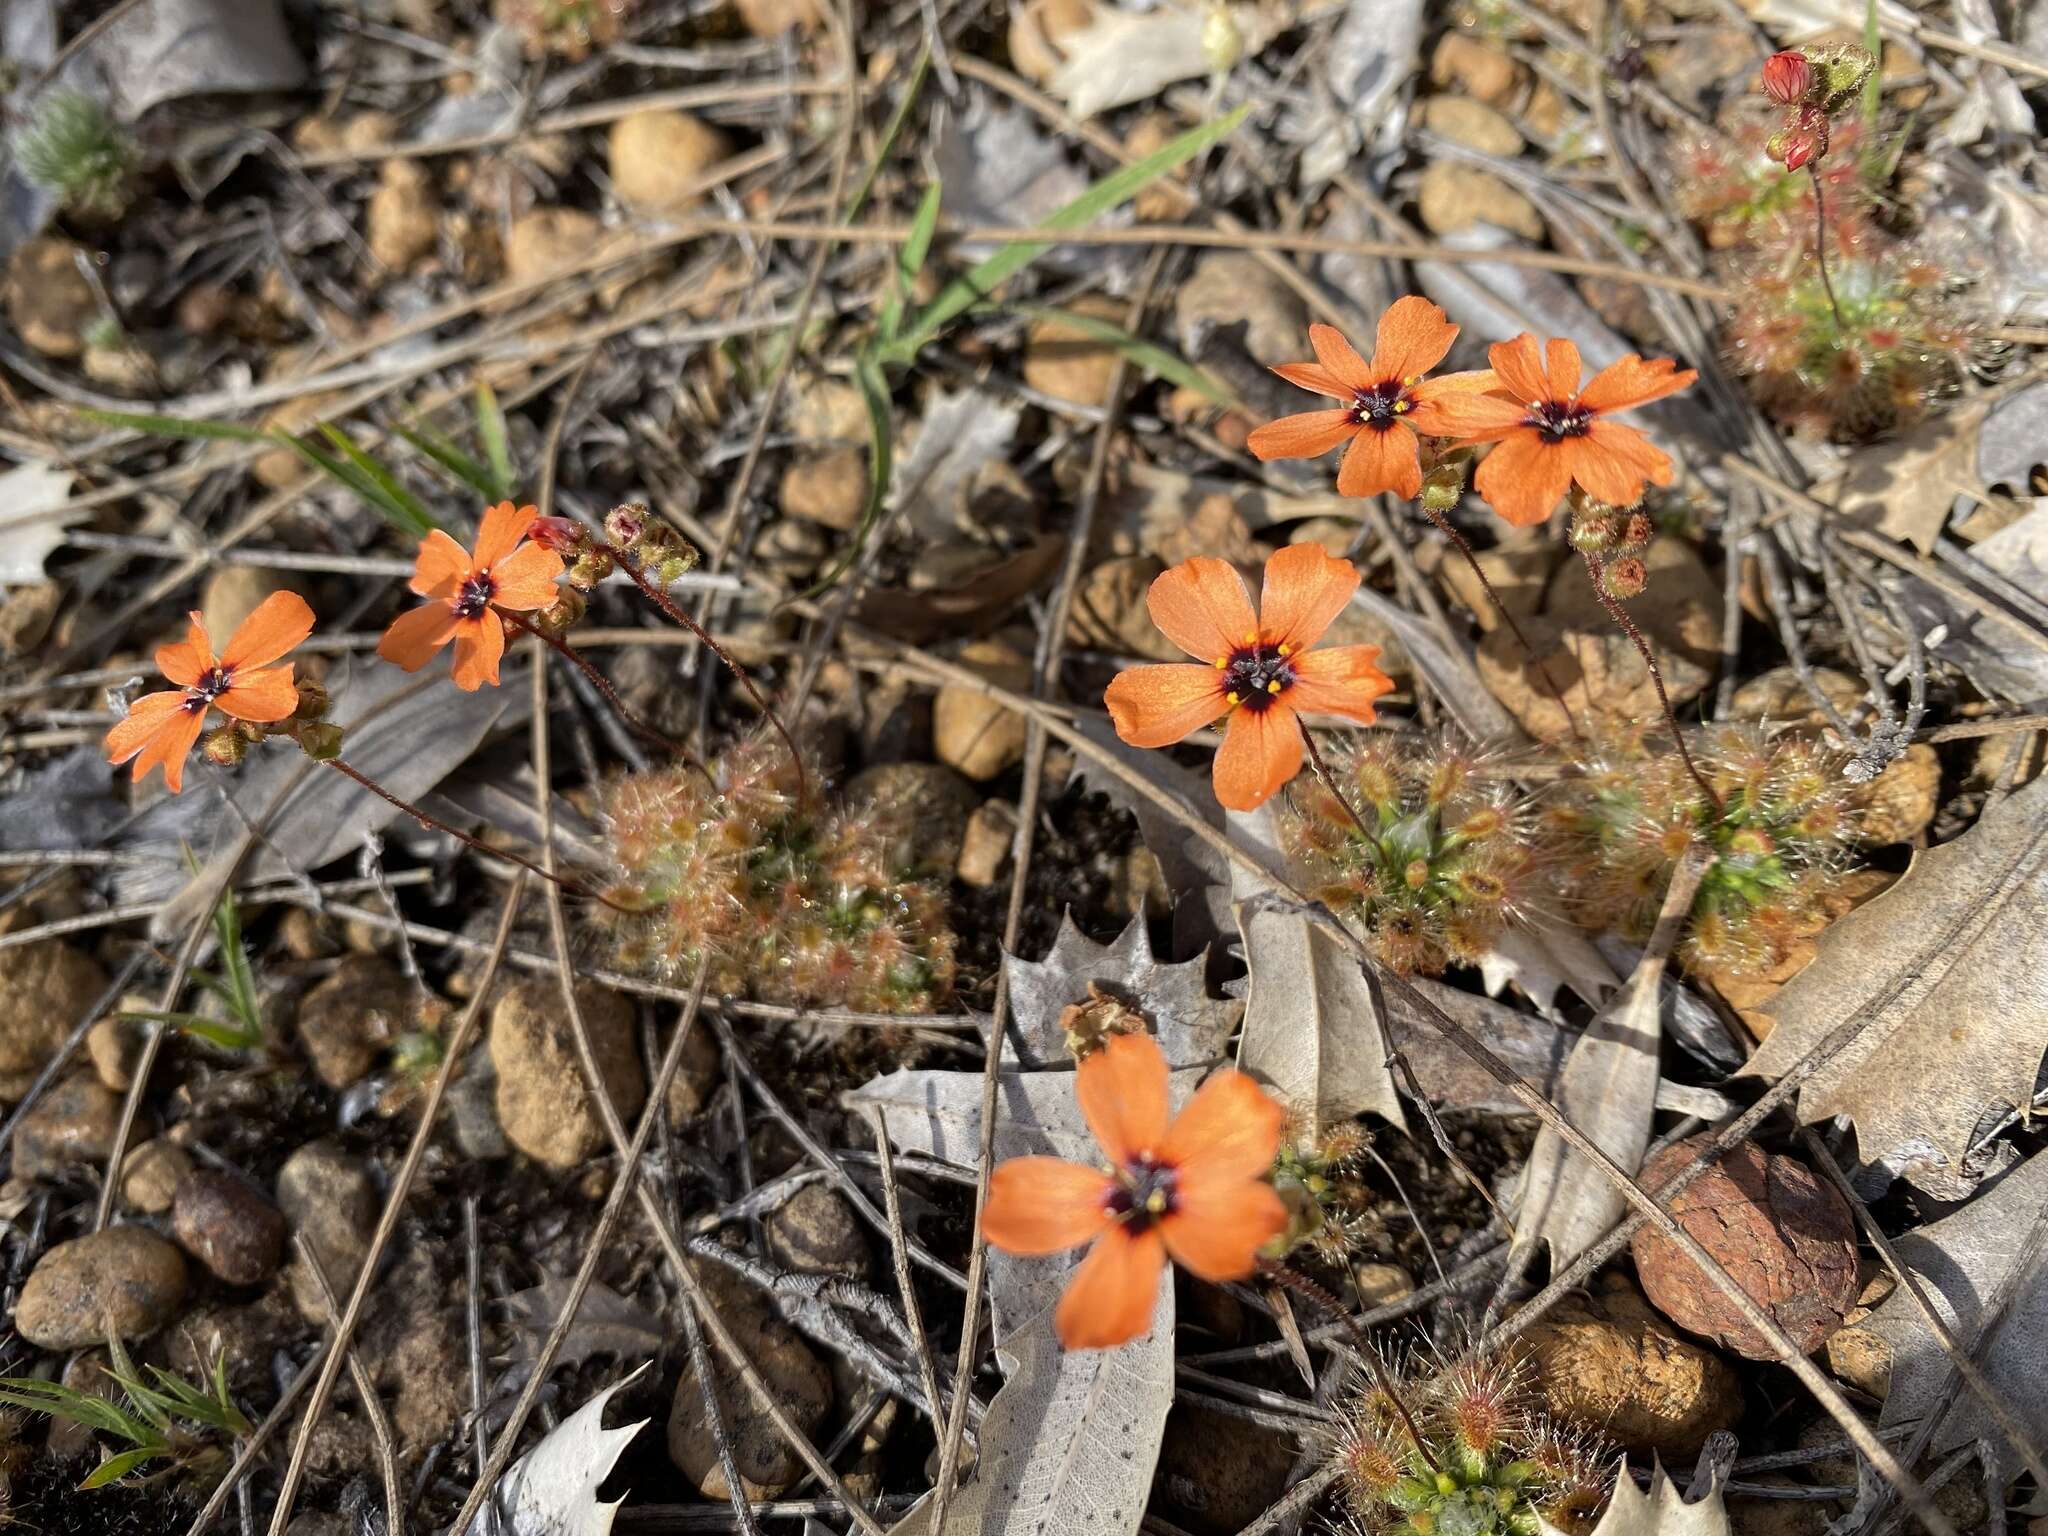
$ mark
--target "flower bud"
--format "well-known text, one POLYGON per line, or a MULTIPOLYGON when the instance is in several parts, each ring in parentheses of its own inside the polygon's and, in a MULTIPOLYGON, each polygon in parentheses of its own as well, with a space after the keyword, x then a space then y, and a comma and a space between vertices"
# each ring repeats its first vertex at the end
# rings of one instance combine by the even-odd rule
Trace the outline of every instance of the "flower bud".
POLYGON ((605 535, 611 543, 623 549, 636 545, 646 533, 649 523, 647 506, 635 503, 617 506, 607 514, 604 524, 605 535))
POLYGON ((1796 109, 1784 127, 1766 143, 1766 156, 1795 171, 1825 159, 1830 143, 1830 130, 1826 114, 1817 107, 1807 106, 1796 109))
POLYGON ((1223 73, 1232 68, 1244 54, 1245 40, 1224 0, 1211 0, 1205 10, 1200 35, 1201 49, 1204 62, 1213 73, 1223 73))
POLYGON ((1619 520, 1611 509, 1599 503, 1588 503, 1574 508, 1569 526, 1569 540, 1573 548, 1583 553, 1599 554, 1612 548, 1622 533, 1619 520))
POLYGON ((586 612, 587 604, 581 592, 571 586, 559 588, 555 602, 534 615, 534 621, 538 629, 550 636, 559 637, 580 622, 586 612))
POLYGON ((310 679, 297 679, 298 703, 291 717, 296 720, 319 720, 326 714, 331 702, 329 693, 321 683, 310 679))
POLYGON ((1601 575, 1602 586, 1609 596, 1619 599, 1633 598, 1643 591, 1647 583, 1647 569, 1642 560, 1634 557, 1626 557, 1612 561, 1603 567, 1601 575))
POLYGON ((571 587, 584 592, 592 591, 612 573, 616 565, 612 556, 602 548, 586 548, 570 566, 567 572, 567 581, 571 587))
POLYGON ((309 721, 299 724, 295 733, 297 744, 308 757, 316 761, 327 761, 339 757, 342 748, 344 733, 342 727, 326 721, 309 721))
POLYGON ((1463 495, 1472 458, 1471 454, 1462 452, 1446 456, 1427 471, 1419 498, 1425 510, 1443 516, 1455 509, 1463 495))
POLYGON ((203 743, 203 750, 208 760, 219 766, 229 768, 238 766, 246 754, 249 744, 246 738, 232 726, 224 726, 208 734, 203 743))
POLYGON ((1771 55, 1762 65, 1761 80, 1763 92, 1773 101, 1784 106, 1794 106, 1804 99, 1814 83, 1815 72, 1806 55, 1796 50, 1786 50, 1771 55))
POLYGON ((1847 108, 1861 91, 1876 69, 1878 61, 1869 53, 1856 45, 1842 44, 1820 51, 1814 60, 1817 78, 1813 94, 1822 117, 1831 117, 1847 108))
POLYGON ((1653 520, 1639 509, 1628 514, 1620 535, 1620 546, 1630 550, 1639 550, 1650 543, 1656 534, 1653 520))
POLYGON ((529 538, 558 554, 572 557, 580 554, 587 545, 588 537, 582 526, 570 518, 559 516, 536 517, 528 529, 529 538))

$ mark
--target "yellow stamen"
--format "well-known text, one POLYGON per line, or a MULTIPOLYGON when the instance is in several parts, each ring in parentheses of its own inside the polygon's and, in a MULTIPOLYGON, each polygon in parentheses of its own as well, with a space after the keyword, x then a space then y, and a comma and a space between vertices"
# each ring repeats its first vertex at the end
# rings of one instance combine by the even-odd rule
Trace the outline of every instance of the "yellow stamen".
POLYGON ((1411 408, 1411 403, 1404 398, 1396 401, 1392 408, 1394 414, 1398 415, 1407 413, 1411 408))
POLYGON ((1164 1191, 1156 1189, 1148 1194, 1145 1204, 1145 1208, 1148 1213, 1156 1216, 1163 1213, 1167 1206, 1167 1198, 1164 1191))
POLYGON ((1226 692, 1226 702, 1234 707, 1241 702, 1241 695, 1235 691, 1226 692))
POLYGON ((1403 388, 1412 388, 1419 384, 1422 380, 1422 376, 1420 373, 1408 376, 1403 381, 1403 388))
POLYGON ((1283 684, 1281 680, 1277 679, 1273 679, 1266 684, 1266 691, 1270 694, 1276 695, 1283 691, 1283 684))
POLYGON ((1247 634, 1244 643, 1248 647, 1254 647, 1258 645, 1260 636, 1256 630, 1247 634))
POLYGON ((1212 664, 1216 669, 1221 670, 1227 669, 1230 658, 1226 655, 1215 659, 1212 664))
POLYGON ((1290 656, 1297 648, 1291 643, 1283 643, 1278 648, 1277 654, 1280 658, 1284 659, 1290 656))

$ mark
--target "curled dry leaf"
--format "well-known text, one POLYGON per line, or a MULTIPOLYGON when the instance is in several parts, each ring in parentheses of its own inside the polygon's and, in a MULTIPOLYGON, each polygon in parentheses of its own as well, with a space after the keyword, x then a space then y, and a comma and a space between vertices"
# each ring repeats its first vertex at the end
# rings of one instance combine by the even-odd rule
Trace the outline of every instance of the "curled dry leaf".
POLYGON ((1064 100, 1078 119, 1152 97, 1170 84, 1219 72, 1238 59, 1254 57, 1281 31, 1282 18, 1261 7, 1240 4, 1212 9, 1199 5, 1167 4, 1143 13, 1099 5, 1088 25, 1065 35, 1059 42, 1067 56, 1048 83, 1052 93, 1064 100), (1234 33, 1235 57, 1226 57, 1232 46, 1222 40, 1234 33))
POLYGON ((75 478, 69 471, 40 460, 29 459, 0 475, 0 587, 43 581, 44 564, 49 555, 63 544, 65 528, 90 514, 84 510, 64 510, 75 478))
MULTIPOLYGON (((1260 877, 1233 865, 1232 891, 1247 971, 1245 1019, 1237 1066, 1266 1084, 1284 1104, 1315 1126, 1371 1111, 1397 1126, 1405 1125, 1398 1092, 1386 1060, 1386 1037, 1374 993, 1356 957, 1332 933, 1307 916, 1259 900, 1270 888, 1260 877)), ((1228 812, 1230 834, 1269 868, 1282 867, 1276 812, 1271 802, 1253 813, 1228 812)))
POLYGON ((1951 1176, 1963 1168, 1975 1130, 1988 1107, 2029 1105, 2048 1043, 2048 926, 2040 918, 2048 899, 2048 780, 2038 780, 2000 802, 1956 840, 1919 854, 1896 885, 1825 930, 1815 962, 1789 981, 1765 1009, 1777 1023, 1743 1074, 1776 1080, 1847 1024, 1855 1036, 1802 1085, 1796 1106, 1802 1123, 1843 1115, 1853 1120, 1864 1162, 1922 1159, 1951 1176))

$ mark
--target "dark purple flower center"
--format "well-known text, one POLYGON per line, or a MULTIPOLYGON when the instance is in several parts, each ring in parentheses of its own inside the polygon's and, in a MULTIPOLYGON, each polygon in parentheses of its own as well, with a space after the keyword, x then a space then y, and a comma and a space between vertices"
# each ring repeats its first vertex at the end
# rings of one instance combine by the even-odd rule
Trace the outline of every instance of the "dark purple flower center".
POLYGON ((1125 1224, 1132 1236, 1143 1232, 1156 1222, 1173 1213, 1177 1207, 1177 1174, 1171 1165, 1140 1157, 1125 1163, 1119 1171, 1116 1185, 1107 1198, 1112 1217, 1125 1224))
POLYGON ((1231 704, 1240 704, 1256 713, 1265 710, 1295 682, 1295 673, 1290 659, 1294 648, 1259 642, 1232 651, 1223 664, 1225 694, 1231 704))
POLYGON ((459 589, 453 605, 456 616, 465 619, 478 617, 487 609, 495 594, 495 582, 487 572, 469 576, 459 589))
POLYGON ((1389 379, 1380 382, 1368 390, 1355 391, 1350 414, 1354 422, 1361 426, 1384 430, 1389 429, 1411 410, 1413 404, 1403 380, 1389 379))
POLYGON ((202 713, 221 695, 231 688, 233 679, 229 669, 216 665, 204 672, 186 692, 183 708, 196 713, 202 713))
POLYGON ((1575 399, 1570 401, 1546 401, 1535 403, 1528 408, 1527 422, 1536 429, 1546 442, 1557 442, 1569 437, 1583 436, 1587 433, 1596 413, 1581 405, 1575 399))

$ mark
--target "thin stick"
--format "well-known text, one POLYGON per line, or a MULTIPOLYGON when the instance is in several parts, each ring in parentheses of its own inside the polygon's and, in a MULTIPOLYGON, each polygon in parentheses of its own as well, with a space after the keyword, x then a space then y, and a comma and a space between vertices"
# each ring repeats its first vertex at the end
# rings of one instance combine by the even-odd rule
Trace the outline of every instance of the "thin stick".
POLYGON ((1516 619, 1506 606, 1479 563, 1467 540, 1436 510, 1424 500, 1420 503, 1424 512, 1440 532, 1457 548, 1493 606, 1512 633, 1554 701, 1559 706, 1574 737, 1583 741, 1584 733, 1546 663, 1537 653, 1516 619))
POLYGON ((885 1117, 878 1108, 868 1117, 876 1142, 890 1232, 893 1267, 903 1305, 905 1322, 914 1345, 920 1381, 931 1409, 935 1431, 943 1432, 945 1401, 939 1388, 935 1364, 909 1267, 908 1238, 903 1221, 893 1151, 886 1129, 885 1117))
MULTIPOLYGON (((385 1498, 386 1530, 394 1536, 401 1536, 403 1500, 399 1490, 396 1452, 391 1427, 371 1376, 358 1351, 352 1348, 347 1351, 347 1366, 372 1432, 385 1498)), ((293 1249, 313 1280, 331 1328, 339 1319, 339 1305, 320 1257, 303 1233, 293 1234, 293 1249)))
POLYGON ((549 873, 539 865, 509 850, 493 847, 432 816, 415 805, 398 797, 340 758, 322 759, 325 764, 410 816, 422 826, 445 834, 471 849, 487 856, 505 859, 575 895, 591 899, 626 915, 635 915, 632 909, 566 878, 549 873))
POLYGON ((1441 1473, 1442 1468, 1431 1452, 1384 1363, 1340 1302, 1319 1284, 1282 1264, 1266 1267, 1264 1275, 1305 1296, 1344 1326, 1378 1391, 1395 1409, 1418 1455, 1432 1473, 1441 1473))
POLYGON ((1826 256, 1826 221, 1823 183, 1820 178, 1817 164, 1808 164, 1808 169, 1815 201, 1815 254, 1817 269, 1835 322, 1838 338, 1847 330, 1831 279, 1826 256))
POLYGON ((1591 552, 1582 552, 1596 599, 1628 637, 1641 657, 1651 678, 1678 752, 1687 770, 1717 816, 1725 810, 1721 798, 1704 776, 1692 757, 1668 696, 1660 668, 1647 641, 1628 614, 1604 587, 1602 566, 1591 552))

